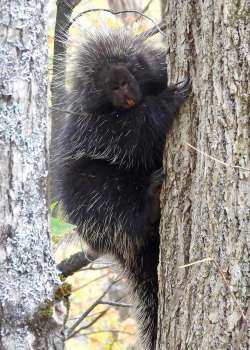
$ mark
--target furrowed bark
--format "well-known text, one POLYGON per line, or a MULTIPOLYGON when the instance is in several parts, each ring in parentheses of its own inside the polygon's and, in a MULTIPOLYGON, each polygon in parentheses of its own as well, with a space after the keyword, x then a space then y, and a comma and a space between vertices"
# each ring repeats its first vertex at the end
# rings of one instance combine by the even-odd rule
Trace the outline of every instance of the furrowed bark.
POLYGON ((47 196, 46 192, 48 165, 47 74, 47 46, 46 9, 44 0, 22 1, 8 1, 2 0, 0 11, 0 31, 1 35, 0 44, 0 346, 1 350, 26 349, 64 349, 59 337, 65 313, 64 305, 58 302, 56 310, 52 303, 55 287, 59 285, 58 275, 53 257, 48 224, 47 196))
POLYGON ((205 1, 201 2, 176 0, 167 3, 165 20, 166 28, 170 80, 174 82, 178 81, 190 72, 193 84, 193 95, 181 112, 179 118, 167 140, 165 156, 166 178, 162 193, 161 245, 159 271, 159 313, 157 349, 197 349, 201 350, 214 349, 236 349, 247 350, 250 342, 246 319, 249 299, 247 292, 250 276, 249 261, 250 203, 249 138, 250 132, 249 117, 250 113, 249 82, 250 78, 249 49, 250 26, 249 17, 249 3, 245 1, 205 1), (188 267, 178 268, 183 265, 206 258, 211 258, 188 267))

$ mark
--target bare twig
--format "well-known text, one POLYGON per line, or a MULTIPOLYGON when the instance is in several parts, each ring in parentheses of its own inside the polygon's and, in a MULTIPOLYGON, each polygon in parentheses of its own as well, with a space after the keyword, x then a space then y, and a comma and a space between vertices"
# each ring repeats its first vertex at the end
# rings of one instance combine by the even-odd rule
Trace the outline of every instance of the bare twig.
POLYGON ((85 333, 81 333, 81 336, 86 336, 94 334, 103 333, 110 333, 121 334, 125 334, 133 336, 136 334, 133 333, 120 330, 100 330, 98 331, 89 332, 85 333))
POLYGON ((166 29, 166 25, 163 23, 157 24, 152 18, 137 10, 114 11, 103 8, 93 8, 95 9, 91 9, 84 11, 83 11, 76 16, 72 19, 68 26, 69 27, 75 22, 83 15, 92 12, 97 12, 99 11, 108 12, 114 15, 129 13, 135 13, 147 19, 153 23, 154 27, 148 31, 145 32, 138 35, 138 37, 144 38, 145 40, 149 37, 159 32, 160 33, 164 36, 166 36, 166 34, 162 31, 166 29))
POLYGON ((180 269, 183 268, 189 267, 194 265, 199 264, 204 262, 208 262, 213 260, 214 259, 209 257, 207 258, 206 258, 192 262, 191 263, 179 266, 180 269))
POLYGON ((97 282, 97 281, 106 277, 111 273, 109 272, 107 273, 106 273, 91 280, 90 282, 83 284, 80 286, 72 289, 72 293, 84 288, 95 282, 97 282))
POLYGON ((97 316, 90 322, 84 326, 82 326, 79 330, 79 331, 83 329, 86 329, 90 327, 95 323, 109 311, 110 309, 108 306, 107 308, 100 312, 101 313, 97 316))
POLYGON ((148 10, 151 4, 154 0, 149 0, 148 2, 142 11, 143 14, 148 10))
POLYGON ((78 271, 92 271, 103 270, 111 267, 117 264, 108 264, 107 262, 107 266, 103 266, 97 267, 91 266, 91 265, 87 267, 84 267, 80 270, 78 271))
MULTIPOLYGON (((145 11, 146 13, 149 8, 151 4, 154 0, 149 0, 148 2, 141 12, 142 12, 144 15, 145 11)), ((134 21, 137 22, 141 19, 139 18, 138 18, 134 21)))
POLYGON ((160 33, 165 37, 166 37, 166 33, 165 35, 164 31, 166 28, 166 24, 163 22, 160 23, 156 25, 151 29, 149 29, 149 30, 145 32, 140 34, 140 36, 144 37, 145 39, 145 40, 150 37, 154 36, 155 34, 160 33))
MULTIPOLYGON (((82 326, 70 334, 71 335, 66 338, 68 339, 73 337, 77 334, 82 330, 86 329, 93 325, 95 323, 110 310, 110 307, 107 307, 107 308, 100 312, 99 312, 95 318, 87 324, 83 326, 82 326)), ((98 303, 99 305, 104 304, 117 307, 129 307, 133 306, 131 304, 119 303, 119 299, 120 300, 124 297, 120 297, 117 301, 113 302, 106 302, 101 301, 98 303)), ((96 314, 92 315, 93 316, 96 314)), ((88 316, 90 316, 89 314, 88 316)))
MULTIPOLYGON (((97 312, 90 313, 87 317, 86 315, 86 319, 95 317, 101 314, 103 312, 101 311, 97 312)), ((79 316, 75 316, 77 317, 73 317, 69 319, 67 320, 71 322, 72 322, 76 320, 78 320, 79 316)), ((107 307, 107 309, 110 309, 110 307, 107 307)))
POLYGON ((86 325, 81 327, 75 331, 71 333, 71 335, 67 337, 67 339, 65 340, 67 340, 75 336, 82 330, 86 329, 90 327, 94 324, 110 310, 109 306, 108 308, 107 308, 101 312, 100 312, 98 316, 97 316, 91 321, 86 325))
POLYGON ((218 263, 214 258, 208 257, 203 259, 195 261, 191 263, 179 266, 179 268, 184 268, 188 267, 205 262, 213 262, 217 268, 232 298, 237 307, 241 314, 243 319, 245 320, 247 319, 245 314, 244 313, 242 308, 239 303, 234 294, 231 290, 231 288, 226 278, 224 273, 220 267, 218 263))
POLYGON ((124 303, 115 302, 109 301, 100 301, 99 304, 106 305, 108 305, 118 307, 123 307, 128 308, 132 307, 132 304, 124 303))
POLYGON ((250 171, 250 169, 248 168, 243 167, 231 164, 226 163, 206 153, 200 150, 188 143, 185 143, 186 145, 194 150, 199 153, 213 160, 218 163, 219 163, 224 166, 233 168, 246 171, 250 171))
POLYGON ((73 332, 76 328, 86 317, 100 302, 104 296, 108 293, 115 283, 119 282, 122 279, 118 279, 114 281, 113 281, 100 297, 82 314, 76 322, 72 325, 68 331, 68 336, 66 337, 70 337, 73 332))

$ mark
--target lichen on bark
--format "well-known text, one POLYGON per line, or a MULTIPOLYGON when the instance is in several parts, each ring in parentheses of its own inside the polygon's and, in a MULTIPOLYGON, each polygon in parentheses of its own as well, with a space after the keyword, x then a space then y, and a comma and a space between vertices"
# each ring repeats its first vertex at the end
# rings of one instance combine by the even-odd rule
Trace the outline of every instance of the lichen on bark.
POLYGON ((46 189, 48 166, 48 130, 47 107, 47 53, 46 2, 41 0, 23 1, 14 0, 10 1, 2 0, 0 11, 0 163, 0 250, 1 254, 0 277, 0 315, 1 349, 31 349, 37 335, 32 331, 30 325, 36 312, 46 300, 53 298, 54 288, 59 284, 59 280, 53 257, 48 224, 47 199, 46 189))

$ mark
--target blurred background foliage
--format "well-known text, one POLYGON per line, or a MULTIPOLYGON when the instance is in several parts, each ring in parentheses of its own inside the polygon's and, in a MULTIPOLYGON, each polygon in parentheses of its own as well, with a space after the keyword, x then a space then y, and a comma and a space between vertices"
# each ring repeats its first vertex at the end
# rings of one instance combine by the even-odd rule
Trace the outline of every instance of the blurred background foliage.
MULTIPOLYGON (((70 304, 67 325, 68 330, 75 322, 100 296, 117 277, 117 275, 122 276, 121 280, 112 287, 102 300, 107 300, 108 304, 98 304, 82 322, 66 341, 65 350, 104 350, 108 349, 119 350, 132 349, 136 341, 136 322, 133 316, 133 309, 129 306, 130 300, 127 280, 117 264, 108 258, 101 258, 90 264, 66 279, 72 286, 72 293, 69 300, 70 304), (123 303, 117 307, 115 303, 123 303)), ((146 19, 142 20, 136 15, 131 14, 121 17, 121 15, 114 16, 105 12, 94 12, 87 15, 83 15, 70 30, 70 36, 79 35, 79 27, 89 30, 101 29, 104 25, 108 28, 114 28, 128 25, 138 32, 142 32, 152 27, 153 23, 146 19)), ((59 215, 50 214, 50 219, 57 263, 76 253, 85 249, 84 244, 74 232, 75 227, 68 223, 66 219, 59 215)), ((105 8, 110 9, 114 5, 119 11, 124 5, 121 0, 110 1, 100 0, 83 0, 74 8, 72 18, 81 12, 93 8, 105 8)), ((54 39, 54 32, 56 17, 56 0, 49 0, 49 21, 48 34, 49 56, 49 78, 52 79, 54 39)), ((145 14, 153 19, 157 24, 161 20, 161 5, 160 0, 146 1, 132 1, 131 4, 136 2, 138 10, 142 11, 146 9, 145 14)), ((57 203, 53 203, 50 208, 53 213, 57 203)), ((125 7, 132 10, 135 8, 128 8, 128 2, 125 7)), ((74 44, 74 39, 69 41, 74 44)), ((49 97, 49 106, 51 102, 49 97)))

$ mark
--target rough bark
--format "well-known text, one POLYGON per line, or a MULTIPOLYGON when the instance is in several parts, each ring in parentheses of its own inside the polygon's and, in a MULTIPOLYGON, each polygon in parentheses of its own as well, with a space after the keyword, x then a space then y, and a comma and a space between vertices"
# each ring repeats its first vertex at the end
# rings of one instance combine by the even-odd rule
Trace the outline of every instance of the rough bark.
POLYGON ((13 1, 2 0, 0 11, 0 165, 0 346, 1 350, 26 349, 57 349, 62 348, 58 333, 62 325, 65 309, 59 302, 54 310, 47 302, 53 298, 54 289, 59 283, 51 248, 48 224, 47 199, 46 190, 48 165, 47 100, 47 36, 45 2, 41 0, 23 1, 11 0, 13 1))
POLYGON ((250 52, 249 47, 250 29, 249 2, 241 0, 213 1, 187 1, 176 0, 168 2, 166 8, 167 44, 170 53, 168 58, 170 78, 174 83, 190 71, 193 82, 193 96, 182 111, 171 133, 167 139, 165 158, 166 177, 162 193, 161 245, 159 271, 159 328, 157 349, 186 349, 195 350, 220 349, 247 350, 250 342, 246 318, 248 303, 247 287, 250 279, 249 259, 250 207, 250 172, 235 166, 250 168, 249 160, 250 70, 250 52), (187 264, 205 258, 210 258, 215 260, 204 261, 186 268, 179 268, 180 265, 187 264), (187 143, 196 147, 201 153, 191 148, 187 143), (223 164, 213 159, 209 155, 227 164, 223 164))

